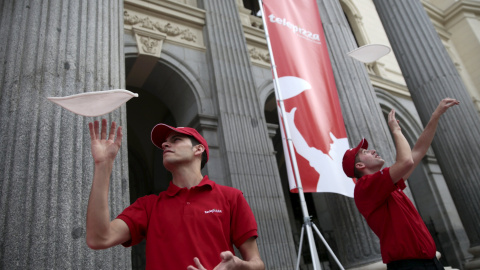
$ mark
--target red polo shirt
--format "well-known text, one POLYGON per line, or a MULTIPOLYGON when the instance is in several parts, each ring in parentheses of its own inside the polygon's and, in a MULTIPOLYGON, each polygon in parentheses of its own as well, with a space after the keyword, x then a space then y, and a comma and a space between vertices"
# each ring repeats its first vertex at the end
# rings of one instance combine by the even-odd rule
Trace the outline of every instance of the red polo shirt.
POLYGON ((412 203, 402 190, 406 188, 403 178, 394 185, 389 173, 389 168, 385 168, 373 174, 363 176, 357 181, 354 192, 354 198, 357 208, 364 217, 370 227, 379 238, 380 242, 382 258, 384 263, 388 263, 392 261, 407 259, 430 259, 434 258, 436 251, 435 243, 418 212, 412 203))
POLYGON ((171 181, 169 188, 158 195, 149 195, 138 199, 121 213, 117 218, 121 219, 126 222, 130 230, 131 240, 122 244, 127 247, 137 244, 146 238, 146 269, 186 269, 188 265, 194 265, 193 257, 198 257, 206 269, 212 269, 221 262, 220 253, 228 250, 234 253, 233 244, 238 247, 251 237, 257 237, 257 225, 252 212, 241 191, 234 188, 216 184, 205 176, 199 185, 189 189, 176 187, 171 181))

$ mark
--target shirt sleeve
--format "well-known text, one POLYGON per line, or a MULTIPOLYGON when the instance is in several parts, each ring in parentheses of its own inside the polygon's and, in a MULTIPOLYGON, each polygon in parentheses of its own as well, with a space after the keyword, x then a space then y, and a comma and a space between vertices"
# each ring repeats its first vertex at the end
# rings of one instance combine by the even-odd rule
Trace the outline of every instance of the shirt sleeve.
POLYGON ((131 240, 121 244, 125 247, 129 247, 137 244, 141 242, 145 238, 148 224, 148 217, 149 219, 148 210, 148 203, 149 199, 147 195, 138 199, 131 205, 125 209, 122 213, 117 216, 117 219, 121 219, 126 223, 130 230, 131 240))
MULTIPOLYGON (((398 188, 396 184, 394 184, 390 176, 389 171, 390 167, 388 167, 373 174, 364 176, 357 181, 354 192, 354 199, 357 207, 362 214, 366 217, 374 210, 378 208, 382 204, 386 201, 390 194, 398 188)), ((402 179, 401 181, 397 182, 399 185, 404 184, 402 179)))
POLYGON ((245 241, 251 237, 258 237, 257 230, 257 225, 252 211, 246 200, 241 192, 239 191, 234 202, 232 207, 231 228, 231 235, 232 241, 237 248, 241 246, 245 241))

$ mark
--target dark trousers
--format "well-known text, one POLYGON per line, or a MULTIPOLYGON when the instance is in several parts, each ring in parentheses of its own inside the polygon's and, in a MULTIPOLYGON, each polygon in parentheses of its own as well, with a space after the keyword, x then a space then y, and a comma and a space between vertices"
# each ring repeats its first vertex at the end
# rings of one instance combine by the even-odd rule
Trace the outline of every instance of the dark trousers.
POLYGON ((444 270, 444 268, 437 258, 436 257, 432 259, 418 259, 400 260, 391 262, 387 264, 387 270, 444 270))

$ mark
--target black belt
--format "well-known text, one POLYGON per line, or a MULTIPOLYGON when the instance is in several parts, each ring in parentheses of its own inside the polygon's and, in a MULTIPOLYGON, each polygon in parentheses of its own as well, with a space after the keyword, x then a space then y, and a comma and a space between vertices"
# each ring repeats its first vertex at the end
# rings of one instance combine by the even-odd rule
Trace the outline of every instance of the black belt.
POLYGON ((436 257, 432 259, 413 259, 401 260, 393 261, 387 264, 387 269, 395 269, 403 267, 428 267, 428 266, 432 267, 433 266, 437 268, 435 269, 444 269, 443 267, 436 257))

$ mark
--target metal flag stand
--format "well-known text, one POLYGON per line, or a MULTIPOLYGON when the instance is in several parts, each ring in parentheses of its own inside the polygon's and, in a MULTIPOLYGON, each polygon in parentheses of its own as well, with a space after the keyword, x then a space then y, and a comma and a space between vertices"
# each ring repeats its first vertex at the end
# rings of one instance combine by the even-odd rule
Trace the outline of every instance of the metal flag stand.
POLYGON ((312 260, 314 270, 322 270, 314 239, 312 228, 314 229, 341 270, 345 270, 316 226, 311 220, 306 203, 302 184, 298 168, 293 145, 288 124, 288 122, 283 120, 283 118, 286 114, 284 103, 278 82, 278 77, 275 63, 271 45, 264 13, 262 0, 259 0, 259 5, 261 12, 262 19, 269 52, 271 61, 272 69, 274 76, 274 86, 276 98, 280 105, 281 114, 280 121, 282 121, 288 146, 288 150, 291 154, 292 165, 295 177, 302 210, 304 223, 301 230, 298 256, 296 269, 298 270, 300 263, 304 232, 306 229, 312 260))

